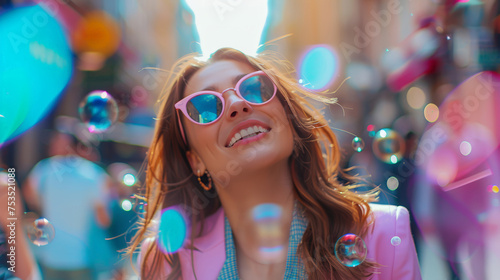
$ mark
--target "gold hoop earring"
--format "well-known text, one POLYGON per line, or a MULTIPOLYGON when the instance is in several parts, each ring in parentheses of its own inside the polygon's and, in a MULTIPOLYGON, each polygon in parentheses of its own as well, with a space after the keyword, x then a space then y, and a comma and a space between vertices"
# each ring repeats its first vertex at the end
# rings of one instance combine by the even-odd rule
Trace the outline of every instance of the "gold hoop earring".
POLYGON ((212 187, 212 179, 210 173, 209 174, 206 170, 205 173, 208 178, 208 186, 203 183, 201 179, 200 172, 200 170, 197 170, 197 173, 198 181, 204 190, 209 191, 212 187))

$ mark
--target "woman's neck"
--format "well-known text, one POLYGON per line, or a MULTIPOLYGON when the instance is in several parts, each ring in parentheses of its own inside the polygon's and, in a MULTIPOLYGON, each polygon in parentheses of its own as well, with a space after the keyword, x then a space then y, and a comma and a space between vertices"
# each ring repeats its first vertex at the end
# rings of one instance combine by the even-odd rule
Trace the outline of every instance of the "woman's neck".
POLYGON ((294 205, 293 184, 288 164, 285 162, 272 166, 257 174, 243 171, 240 175, 233 177, 230 184, 222 189, 217 190, 226 215, 231 226, 235 242, 239 272, 242 279, 251 275, 253 279, 282 279, 285 271, 288 248, 288 241, 294 205), (270 213, 273 217, 260 220, 252 215, 256 207, 263 204, 273 204, 281 211, 270 213))

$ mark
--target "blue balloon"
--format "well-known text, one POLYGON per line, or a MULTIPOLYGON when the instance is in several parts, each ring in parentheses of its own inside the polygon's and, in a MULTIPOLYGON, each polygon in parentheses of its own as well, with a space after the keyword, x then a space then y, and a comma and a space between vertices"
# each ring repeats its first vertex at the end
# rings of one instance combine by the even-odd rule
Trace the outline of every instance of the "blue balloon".
POLYGON ((73 67, 72 54, 66 35, 60 23, 46 9, 39 5, 11 9, 0 15, 0 131, 0 145, 24 132, 35 124, 46 115, 56 102, 71 76, 73 67))
POLYGON ((316 90, 323 90, 330 86, 336 77, 339 66, 339 61, 337 56, 331 48, 325 45, 320 45, 312 48, 305 54, 300 67, 300 74, 299 83, 306 88, 316 90))

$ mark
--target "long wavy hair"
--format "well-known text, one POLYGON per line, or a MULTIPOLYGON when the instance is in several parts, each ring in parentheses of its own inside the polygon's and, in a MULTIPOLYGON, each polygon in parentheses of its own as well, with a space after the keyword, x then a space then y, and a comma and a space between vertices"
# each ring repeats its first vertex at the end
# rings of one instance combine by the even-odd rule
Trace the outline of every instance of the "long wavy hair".
MULTIPOLYGON (((147 155, 145 191, 141 198, 145 200, 145 212, 138 225, 139 230, 131 241, 127 253, 131 256, 146 238, 155 237, 154 220, 155 213, 165 208, 178 205, 191 209, 189 216, 191 245, 194 239, 200 235, 203 229, 205 218, 213 214, 222 206, 214 187, 209 191, 203 190, 193 173, 185 153, 190 149, 181 136, 174 104, 182 99, 187 83, 196 71, 216 61, 231 60, 246 63, 255 69, 264 71, 275 83, 278 89, 277 95, 286 112, 295 137, 294 150, 289 159, 289 166, 292 177, 295 198, 304 211, 308 224, 298 248, 298 253, 303 263, 309 279, 361 279, 372 275, 377 264, 368 260, 355 267, 347 267, 335 258, 334 245, 339 237, 347 233, 353 233, 365 237, 371 220, 370 202, 376 201, 379 191, 376 187, 366 192, 357 192, 356 188, 367 183, 362 178, 352 175, 341 167, 341 154, 336 137, 320 112, 311 105, 309 98, 332 104, 336 102, 336 98, 330 98, 320 94, 307 91, 292 78, 293 66, 274 53, 264 52, 255 57, 249 56, 230 48, 223 48, 214 53, 208 61, 199 61, 194 54, 183 57, 171 69, 168 81, 163 90, 166 95, 162 103, 157 119, 154 137, 147 155)), ((167 279, 177 279, 182 275, 178 253, 166 254, 160 251, 155 241, 142 255, 141 279, 158 279, 162 263, 166 262, 173 268, 167 279)))

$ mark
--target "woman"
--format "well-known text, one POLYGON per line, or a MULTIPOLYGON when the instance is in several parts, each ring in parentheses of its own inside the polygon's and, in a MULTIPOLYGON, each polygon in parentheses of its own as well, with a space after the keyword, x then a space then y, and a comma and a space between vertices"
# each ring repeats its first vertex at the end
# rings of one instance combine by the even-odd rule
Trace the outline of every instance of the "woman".
POLYGON ((301 279, 362 279, 370 276, 374 279, 419 279, 420 275, 413 240, 409 231, 408 211, 401 207, 368 205, 377 198, 378 189, 361 194, 354 191, 361 180, 342 171, 340 167, 340 154, 337 140, 321 114, 308 105, 303 95, 334 104, 335 99, 322 98, 306 91, 283 73, 292 69, 282 61, 265 55, 254 58, 233 49, 219 49, 206 63, 192 56, 182 59, 167 91, 169 95, 162 107, 158 117, 155 135, 149 151, 145 197, 147 204, 144 219, 128 253, 133 252, 142 242, 139 263, 141 279, 301 279), (179 250, 165 250, 165 244, 158 241, 158 215, 165 208, 180 207, 189 222, 187 239, 179 250), (346 266, 336 258, 334 245, 339 238, 348 233, 355 234, 365 240, 369 256, 358 266, 346 266), (267 219, 259 220, 255 213, 267 207, 267 219), (398 246, 391 245, 391 238, 397 236, 402 241, 398 246))

